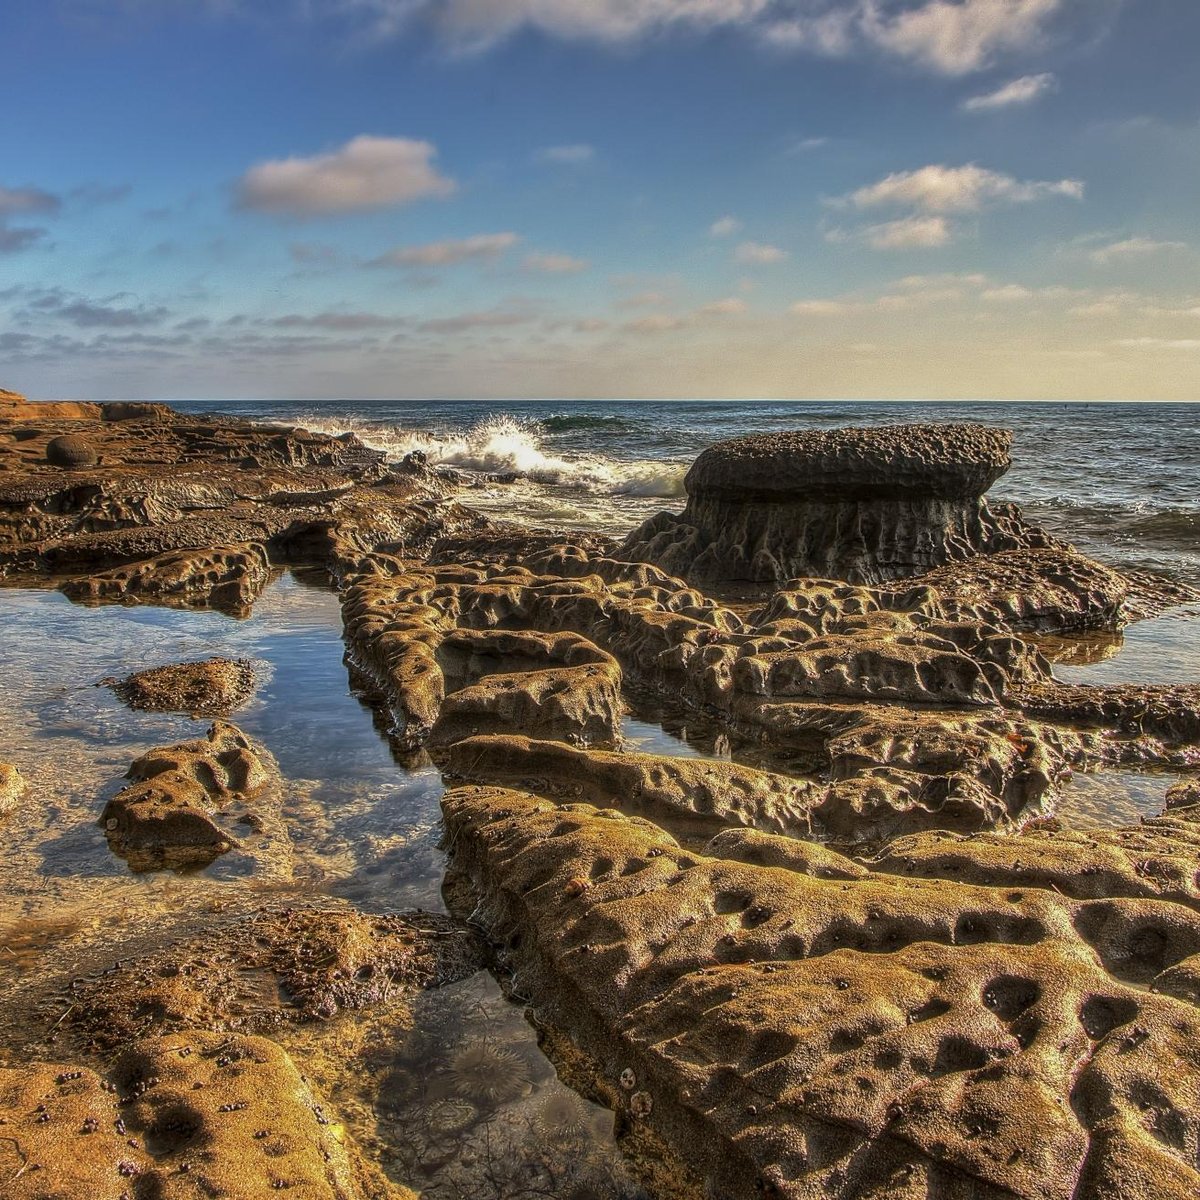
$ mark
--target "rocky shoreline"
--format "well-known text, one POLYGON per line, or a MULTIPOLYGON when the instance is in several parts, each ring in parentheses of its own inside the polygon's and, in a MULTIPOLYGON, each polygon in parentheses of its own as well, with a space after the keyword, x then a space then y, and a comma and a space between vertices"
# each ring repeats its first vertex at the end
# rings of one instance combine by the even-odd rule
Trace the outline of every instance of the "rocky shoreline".
MULTIPOLYGON (((1119 627, 1197 596, 1173 582, 1103 566, 984 495, 1009 466, 1007 434, 978 426, 906 426, 741 439, 711 448, 692 467, 685 510, 657 516, 622 541, 496 525, 460 502, 461 482, 414 458, 392 465, 356 440, 138 405, 34 404, 0 391, 0 579, 56 587, 77 604, 169 605, 247 615, 279 568, 322 568, 339 591, 348 669, 386 725, 398 762, 441 771, 449 917, 301 904, 224 914, 210 926, 70 978, 33 981, 20 993, 34 1040, 0 1047, 0 1181, 16 1199, 299 1195, 354 1200, 407 1194, 344 1130, 271 1033, 443 989, 487 961, 534 1020, 563 1078, 613 1110, 630 1161, 654 1196, 1083 1200, 1195 1196, 1200 1189, 1200 791, 1181 784, 1161 816, 1119 829, 1071 828, 1052 814, 1069 773, 1116 766, 1200 770, 1200 686, 1062 684, 1037 638, 1119 627), (622 718, 633 691, 692 711, 758 751, 752 761, 690 760, 637 752, 622 743, 622 718)), ((268 879, 291 832, 273 755, 230 721, 255 690, 254 664, 220 657, 102 680, 130 707, 217 718, 205 738, 145 749, 96 814, 111 849, 133 871, 191 870, 227 858, 268 879)), ((0 763, 0 815, 42 800, 24 787, 34 763, 0 763)))

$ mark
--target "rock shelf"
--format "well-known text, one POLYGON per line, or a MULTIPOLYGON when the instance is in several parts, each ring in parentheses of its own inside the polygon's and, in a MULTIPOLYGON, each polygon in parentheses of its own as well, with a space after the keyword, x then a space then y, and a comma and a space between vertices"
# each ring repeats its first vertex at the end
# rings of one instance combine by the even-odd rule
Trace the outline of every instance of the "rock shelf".
MULTIPOLYGON (((161 405, 37 405, 0 393, 0 576, 51 583, 79 602, 212 607, 245 616, 279 567, 322 566, 338 589, 350 675, 378 712, 401 760, 442 770, 448 902, 488 940, 510 992, 527 1002, 564 1077, 615 1110, 624 1142, 661 1200, 691 1197, 877 1200, 1184 1200, 1200 1190, 1200 789, 1187 779, 1170 790, 1162 814, 1120 829, 1069 827, 1053 811, 1070 772, 1115 766, 1200 771, 1200 687, 1063 684, 1037 645, 1037 635, 1113 629, 1195 595, 1177 584, 1100 565, 984 495, 1009 467, 1009 435, 979 426, 900 426, 739 439, 703 453, 688 476, 686 509, 654 518, 623 542, 496 525, 456 502, 457 481, 416 460, 392 465, 354 439, 175 413, 161 405), (733 761, 639 753, 622 741, 626 706, 635 695, 696 716, 737 750, 733 761)), ((446 984, 478 966, 484 951, 459 922, 426 914, 366 915, 332 903, 213 917, 197 932, 72 979, 53 1027, 75 1057, 0 1068, 0 1176, 19 1199, 298 1195, 356 1200, 403 1191, 370 1183, 362 1157, 270 1034, 446 984)), ((271 877, 271 843, 290 837, 286 786, 267 747, 220 719, 204 738, 145 752, 102 814, 104 834, 134 870, 198 869, 240 852, 271 877)), ((134 708, 223 717, 254 693, 251 664, 215 658, 105 680, 134 708)), ((0 809, 20 803, 21 774, 0 763, 0 809)))

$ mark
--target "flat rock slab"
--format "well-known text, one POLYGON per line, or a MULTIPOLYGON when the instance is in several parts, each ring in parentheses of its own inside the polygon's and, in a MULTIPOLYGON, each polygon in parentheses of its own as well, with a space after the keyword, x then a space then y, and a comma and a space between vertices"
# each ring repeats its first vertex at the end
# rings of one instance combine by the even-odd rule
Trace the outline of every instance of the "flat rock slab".
POLYGON ((247 703, 254 693, 257 681, 253 664, 246 660, 216 657, 202 661, 170 664, 135 673, 120 681, 106 681, 120 699, 134 709, 208 716, 225 715, 247 703))

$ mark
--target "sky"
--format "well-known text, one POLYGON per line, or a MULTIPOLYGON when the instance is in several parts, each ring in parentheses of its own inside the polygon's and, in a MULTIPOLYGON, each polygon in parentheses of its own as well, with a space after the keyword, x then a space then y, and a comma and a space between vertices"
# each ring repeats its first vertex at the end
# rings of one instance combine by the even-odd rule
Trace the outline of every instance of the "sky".
POLYGON ((4 0, 0 8, 6 98, 0 116, 0 386, 45 398, 259 398, 627 397, 1200 400, 1200 5, 1193 0, 4 0))

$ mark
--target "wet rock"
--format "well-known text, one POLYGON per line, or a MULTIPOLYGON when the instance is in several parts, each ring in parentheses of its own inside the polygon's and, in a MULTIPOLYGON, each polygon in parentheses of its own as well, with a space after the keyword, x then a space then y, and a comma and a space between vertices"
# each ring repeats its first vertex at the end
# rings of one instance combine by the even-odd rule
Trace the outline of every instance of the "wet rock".
POLYGON ((1049 537, 1025 525, 1015 511, 992 512, 981 497, 1008 468, 1011 433, 976 425, 909 425, 761 435, 716 444, 697 458, 685 481, 689 503, 677 518, 662 513, 628 537, 621 556, 650 561, 699 585, 777 585, 801 575, 868 583, 918 575, 940 565, 987 552, 1049 543, 1049 537))
POLYGON ((138 1036, 192 1030, 264 1033, 286 1023, 331 1019, 340 1013, 403 999, 422 989, 441 986, 475 972, 483 966, 482 947, 475 934, 455 920, 424 912, 377 915, 326 906, 264 911, 150 952, 123 956, 117 964, 92 977, 75 980, 64 998, 70 1006, 69 1026, 86 1051, 110 1053, 138 1036))
POLYGON ((264 828, 264 810, 278 807, 279 780, 272 761, 235 726, 217 721, 204 739, 151 751, 131 764, 127 777, 133 781, 106 804, 101 820, 111 849, 125 859, 134 870, 203 866, 239 844, 238 832, 264 828))
POLYGON ((107 1073, 63 1063, 0 1068, 0 1175, 10 1200, 119 1200, 133 1196, 185 1200, 200 1196, 233 1196, 262 1200, 283 1190, 315 1200, 357 1200, 362 1194, 341 1127, 327 1114, 284 1051, 264 1038, 192 1033, 137 1041, 107 1073))
POLYGON ((114 691, 123 702, 135 709, 209 716, 224 715, 244 705, 253 696, 257 683, 253 664, 246 660, 233 660, 217 657, 202 661, 171 664, 131 674, 125 680, 111 682, 114 691))
POLYGON ((217 608, 237 614, 247 613, 271 576, 266 548, 255 543, 171 552, 145 561, 66 581, 59 589, 72 599, 84 602, 138 602, 149 600, 158 603, 217 608))
MULTIPOLYGON (((534 998, 538 1022, 565 1032, 591 1061, 615 1106, 649 1127, 720 1196, 805 1198, 881 1195, 1069 1200, 1080 1195, 1185 1198, 1200 1189, 1195 1150, 1200 1134, 1200 1015, 1192 1004, 1145 988, 1200 951, 1200 908, 1171 896, 1080 899, 1004 876, 996 886, 881 871, 834 870, 827 850, 812 865, 801 855, 764 866, 688 853, 643 821, 500 789, 463 787, 444 797, 448 846, 479 897, 474 917, 505 950, 517 992, 534 998), (625 1070, 637 1081, 633 1090, 621 1086, 625 1070), (634 1092, 652 1100, 632 1111, 634 1092)), ((1074 872, 1086 877, 1089 856, 1076 854, 1074 872)))
POLYGON ((27 790, 27 784, 16 767, 8 763, 0 762, 0 816, 5 815, 14 808, 27 790))
POLYGON ((98 454, 94 446, 84 438, 78 435, 69 434, 51 439, 46 446, 46 459, 51 465, 68 468, 73 468, 94 466, 98 461, 98 454))

